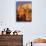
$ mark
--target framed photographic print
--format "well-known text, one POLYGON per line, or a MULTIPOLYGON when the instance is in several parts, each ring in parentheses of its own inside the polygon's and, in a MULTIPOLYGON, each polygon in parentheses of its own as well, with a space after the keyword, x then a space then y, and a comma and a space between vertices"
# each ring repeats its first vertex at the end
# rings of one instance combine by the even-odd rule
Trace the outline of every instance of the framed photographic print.
POLYGON ((16 1, 16 21, 19 22, 32 22, 32 2, 30 1, 16 1))

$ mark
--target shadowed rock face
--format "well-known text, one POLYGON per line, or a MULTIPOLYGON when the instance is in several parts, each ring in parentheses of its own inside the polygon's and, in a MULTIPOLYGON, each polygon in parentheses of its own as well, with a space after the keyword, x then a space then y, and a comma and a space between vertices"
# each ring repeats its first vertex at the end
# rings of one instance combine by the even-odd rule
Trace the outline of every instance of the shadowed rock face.
POLYGON ((36 43, 46 43, 46 39, 36 38, 38 39, 34 39, 33 42, 36 43))

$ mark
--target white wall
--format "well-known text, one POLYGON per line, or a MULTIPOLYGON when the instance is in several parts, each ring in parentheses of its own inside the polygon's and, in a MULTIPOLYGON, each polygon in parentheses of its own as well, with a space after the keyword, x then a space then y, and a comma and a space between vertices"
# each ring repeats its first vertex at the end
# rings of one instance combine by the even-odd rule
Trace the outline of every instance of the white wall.
MULTIPOLYGON (((37 37, 46 37, 46 0, 32 0, 32 13, 33 13, 32 16, 32 22, 28 23, 30 22, 25 23, 27 22, 22 23, 21 21, 20 23, 16 22, 16 17, 15 13, 16 15, 15 8, 16 10, 15 4, 17 3, 14 3, 18 0, 14 1, 16 0, 0 0, 0 30, 3 28, 9 27, 11 30, 15 29, 13 30, 17 29, 21 30, 23 33, 23 39, 24 37, 23 41, 24 39, 24 44, 33 39, 37 37), (2 22, 2 26, 1 24, 2 22)), ((30 0, 30 1, 31 1, 31 0, 30 0)))

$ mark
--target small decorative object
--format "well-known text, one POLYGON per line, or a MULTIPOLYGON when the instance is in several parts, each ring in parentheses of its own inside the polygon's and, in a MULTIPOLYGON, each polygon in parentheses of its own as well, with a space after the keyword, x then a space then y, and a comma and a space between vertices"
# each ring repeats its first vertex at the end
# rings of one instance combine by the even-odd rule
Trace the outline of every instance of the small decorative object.
POLYGON ((26 46, 32 46, 32 42, 28 42, 30 43, 26 43, 26 46))
POLYGON ((6 33, 6 35, 9 35, 11 32, 12 31, 8 29, 10 28, 7 28, 6 33))
POLYGON ((13 33, 13 35, 18 35, 17 31, 15 30, 13 33))

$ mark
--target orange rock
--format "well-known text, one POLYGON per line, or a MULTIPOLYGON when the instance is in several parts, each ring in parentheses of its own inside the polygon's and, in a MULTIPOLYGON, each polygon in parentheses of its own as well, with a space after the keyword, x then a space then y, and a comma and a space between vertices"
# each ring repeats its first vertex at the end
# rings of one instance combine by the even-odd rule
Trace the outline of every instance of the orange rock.
POLYGON ((46 43, 46 39, 37 38, 39 39, 34 39, 33 42, 36 43, 46 43))

